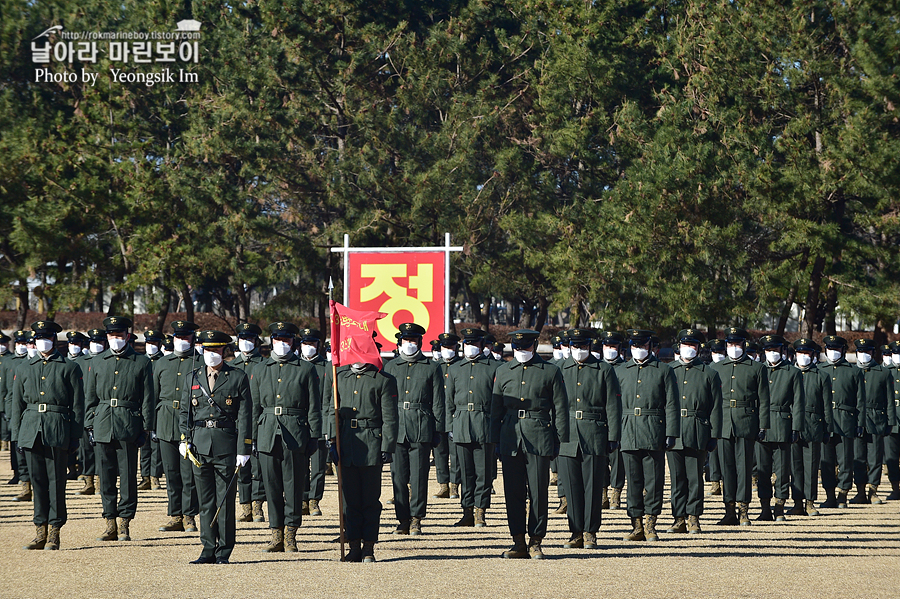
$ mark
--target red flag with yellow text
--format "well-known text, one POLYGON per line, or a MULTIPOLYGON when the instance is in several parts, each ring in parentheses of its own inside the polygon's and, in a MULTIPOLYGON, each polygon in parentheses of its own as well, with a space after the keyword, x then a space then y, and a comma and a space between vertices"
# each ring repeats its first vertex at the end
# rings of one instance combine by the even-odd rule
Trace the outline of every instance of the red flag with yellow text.
POLYGON ((335 367, 360 362, 372 364, 381 370, 382 366, 381 356, 372 334, 375 329, 375 322, 389 314, 375 311, 364 311, 352 309, 330 299, 331 329, 331 345, 332 361, 335 367))

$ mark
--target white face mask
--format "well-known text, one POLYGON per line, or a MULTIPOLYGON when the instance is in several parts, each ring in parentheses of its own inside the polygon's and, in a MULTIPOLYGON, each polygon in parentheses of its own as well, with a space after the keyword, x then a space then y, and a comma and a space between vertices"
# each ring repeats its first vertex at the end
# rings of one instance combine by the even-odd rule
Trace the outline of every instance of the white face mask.
POLYGON ((38 351, 36 347, 28 347, 27 349, 27 353, 29 358, 33 358, 38 355, 38 351))
POLYGON ((401 343, 401 352, 407 356, 411 356, 415 355, 418 351, 418 345, 415 343, 403 341, 401 343))
POLYGON ((155 344, 147 343, 145 346, 146 355, 151 356, 156 355, 159 351, 159 346, 155 344))
POLYGON ((277 356, 282 357, 287 355, 291 352, 292 344, 277 340, 273 339, 272 342, 272 352, 276 354, 277 356))
POLYGON ((619 356, 618 349, 608 346, 603 346, 603 358, 608 361, 612 361, 616 360, 619 356))
POLYGON ((72 357, 76 357, 80 355, 82 350, 79 346, 72 344, 68 344, 68 351, 70 356, 72 357))
POLYGON ((778 363, 782 360, 782 356, 780 352, 774 351, 766 351, 765 353, 767 362, 773 365, 778 363))
POLYGON ((526 363, 530 361, 534 356, 534 352, 530 350, 523 350, 513 349, 514 358, 520 363, 526 363))
POLYGON ((27 354, 27 346, 24 344, 16 344, 15 347, 15 353, 20 356, 23 356, 27 354))
POLYGON ((649 354, 649 350, 645 348, 639 347, 632 347, 631 352, 633 358, 637 361, 642 361, 646 359, 649 354))
POLYGON ((489 347, 485 347, 482 351, 485 356, 486 357, 490 356, 492 353, 489 347))
POLYGON ((196 348, 198 354, 200 355, 204 355, 204 349, 203 347, 198 345, 196 348))
POLYGON ((326 359, 327 361, 331 361, 332 359, 332 353, 329 351, 330 352, 326 352, 326 359))
POLYGON ((477 357, 481 353, 481 349, 477 345, 469 344, 464 344, 463 348, 464 356, 469 359, 473 359, 477 357))
POLYGON ((502 360, 502 355, 498 353, 491 352, 491 355, 494 359, 499 361, 502 360))
POLYGON ((315 346, 303 344, 300 349, 303 357, 307 359, 313 358, 318 352, 318 348, 315 346))
POLYGON ((576 362, 582 363, 587 360, 588 356, 590 355, 590 351, 587 349, 571 348, 571 354, 573 358, 576 362))
POLYGON ((91 354, 96 355, 102 353, 104 350, 104 345, 98 342, 92 341, 89 344, 89 350, 91 354))
POLYGON ((883 365, 884 367, 888 367, 892 366, 892 362, 891 357, 890 355, 883 355, 883 365))
POLYGON ((127 341, 123 338, 109 337, 108 340, 110 347, 114 352, 118 352, 124 349, 127 341))
POLYGON ((571 354, 570 347, 568 346, 562 346, 561 349, 563 359, 567 359, 569 358, 571 354))
POLYGON ((685 345, 680 347, 679 354, 683 361, 689 361, 693 359, 697 356, 697 349, 692 346, 685 345))
POLYGON ((726 358, 725 354, 717 353, 711 353, 711 357, 713 361, 713 363, 719 363, 725 360, 726 358))
POLYGON ((862 364, 869 364, 872 360, 872 354, 867 352, 860 352, 858 351, 856 355, 857 361, 862 364))
POLYGON ((896 353, 895 353, 891 355, 891 360, 894 366, 900 366, 900 354, 896 353))
POLYGON ((441 356, 444 360, 449 361, 455 358, 457 354, 456 350, 453 348, 441 347, 441 356))
POLYGON ((190 349, 192 345, 190 341, 178 338, 174 338, 173 343, 173 348, 176 352, 183 353, 187 353, 190 349))
POLYGON ((726 348, 727 355, 733 360, 737 360, 743 355, 744 351, 740 346, 730 346, 726 348))
POLYGON ((36 348, 40 353, 46 353, 50 352, 53 348, 55 344, 53 340, 44 338, 40 338, 35 340, 36 348))
POLYGON ((164 357, 172 354, 173 352, 163 347, 162 352, 164 357))
POLYGON ((826 349, 826 355, 827 359, 831 362, 836 362, 841 359, 842 355, 841 350, 831 349, 826 349))
POLYGON ((246 353, 250 353, 255 349, 255 344, 252 340, 240 338, 238 340, 238 347, 241 352, 246 353))
POLYGON ((592 351, 591 354, 598 360, 602 360, 603 358, 603 356, 601 352, 592 351))
POLYGON ((8 345, 6 344, 0 344, 0 353, 5 353, 8 349, 8 345))
POLYGON ((204 352, 203 356, 205 364, 210 367, 215 367, 222 363, 223 358, 222 354, 216 353, 218 352, 204 352))
POLYGON ((553 359, 556 360, 561 360, 563 356, 562 351, 561 349, 555 348, 557 349, 553 349, 553 359))
POLYGON ((802 368, 808 367, 812 362, 812 357, 809 355, 801 353, 796 354, 797 365, 802 368))

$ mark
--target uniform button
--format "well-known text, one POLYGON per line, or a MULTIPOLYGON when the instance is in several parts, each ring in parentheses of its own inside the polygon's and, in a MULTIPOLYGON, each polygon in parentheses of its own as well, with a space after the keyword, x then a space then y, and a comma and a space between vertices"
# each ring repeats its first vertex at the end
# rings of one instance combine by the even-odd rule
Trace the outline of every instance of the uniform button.
POLYGON ((179 391, 180 389, 181 388, 176 388, 176 391, 179 391))
POLYGON ((118 361, 121 359, 117 357, 116 360, 118 361))
POLYGON ((687 382, 685 379, 684 384, 688 384, 688 380, 687 382))
POLYGON ((412 377, 408 376, 406 378, 407 380, 411 380, 409 379, 412 377))
POLYGON ((354 407, 353 410, 354 412, 357 411, 357 408, 354 407))
POLYGON ((361 375, 357 375, 357 377, 355 378, 359 379, 361 375))
POLYGON ((279 364, 279 367, 283 367, 283 364, 279 364))
POLYGON ((40 393, 40 395, 44 395, 45 394, 42 390, 40 393))
POLYGON ((177 375, 180 376, 183 374, 180 372, 178 372, 177 375))
POLYGON ((521 384, 524 385, 525 383, 525 381, 522 381, 521 384))
POLYGON ((683 396, 683 399, 686 399, 686 396, 683 396))
POLYGON ((43 365, 46 365, 48 363, 45 361, 44 360, 43 365))
POLYGON ((405 391, 406 394, 410 394, 409 393, 408 389, 407 391, 405 391))
POLYGON ((470 394, 472 394, 474 392, 470 390, 469 393, 470 394))
POLYGON ((354 390, 354 394, 358 394, 358 391, 356 390, 354 390))
POLYGON ((276 395, 276 398, 280 398, 280 395, 276 395))
POLYGON ((282 382, 282 378, 281 380, 279 377, 278 382, 282 382))
POLYGON ((734 375, 730 378, 735 379, 736 377, 734 375))
POLYGON ((524 401, 524 397, 519 399, 522 401, 524 401))
POLYGON ((527 366, 524 366, 523 369, 527 370, 527 366))
POLYGON ((636 399, 637 397, 639 400, 640 396, 641 395, 636 395, 636 399))
POLYGON ((46 377, 42 376, 41 379, 44 380, 45 380, 46 377))
POLYGON ((641 382, 640 378, 638 381, 637 379, 637 383, 641 383, 641 382))
POLYGON ((580 402, 581 400, 581 398, 577 398, 576 402, 577 401, 580 402))
POLYGON ((582 384, 579 382, 577 382, 577 386, 580 386, 582 384))
POLYGON ((836 391, 832 390, 832 394, 836 393, 834 392, 836 391))
POLYGON ((114 371, 114 375, 115 373, 116 375, 120 373, 118 371, 114 371))
POLYGON ((470 379, 474 379, 474 376, 470 376, 470 379))
POLYGON ((580 370, 584 367, 580 366, 579 365, 578 370, 580 370))
POLYGON ((118 388, 115 386, 112 388, 115 390, 118 388))
POLYGON ((734 389, 731 389, 731 393, 734 393, 734 389))

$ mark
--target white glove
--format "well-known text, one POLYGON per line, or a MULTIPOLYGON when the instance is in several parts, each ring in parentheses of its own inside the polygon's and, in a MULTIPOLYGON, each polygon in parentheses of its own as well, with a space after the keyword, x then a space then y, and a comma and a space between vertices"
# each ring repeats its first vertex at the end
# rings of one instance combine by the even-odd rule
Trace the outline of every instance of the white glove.
POLYGON ((183 459, 186 459, 187 455, 188 446, 188 442, 182 441, 179 445, 178 450, 183 459))
POLYGON ((249 461, 251 456, 247 455, 237 455, 236 458, 236 466, 238 467, 242 467, 246 465, 249 461))

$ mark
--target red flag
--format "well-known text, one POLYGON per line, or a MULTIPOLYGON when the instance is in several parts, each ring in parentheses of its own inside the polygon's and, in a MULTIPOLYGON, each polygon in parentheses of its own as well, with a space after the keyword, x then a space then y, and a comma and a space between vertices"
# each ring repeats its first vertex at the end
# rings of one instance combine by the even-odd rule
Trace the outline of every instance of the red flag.
POLYGON ((330 299, 332 361, 335 367, 360 362, 372 364, 380 369, 382 365, 381 357, 372 335, 375 321, 387 316, 388 314, 375 311, 363 311, 351 309, 330 299))

